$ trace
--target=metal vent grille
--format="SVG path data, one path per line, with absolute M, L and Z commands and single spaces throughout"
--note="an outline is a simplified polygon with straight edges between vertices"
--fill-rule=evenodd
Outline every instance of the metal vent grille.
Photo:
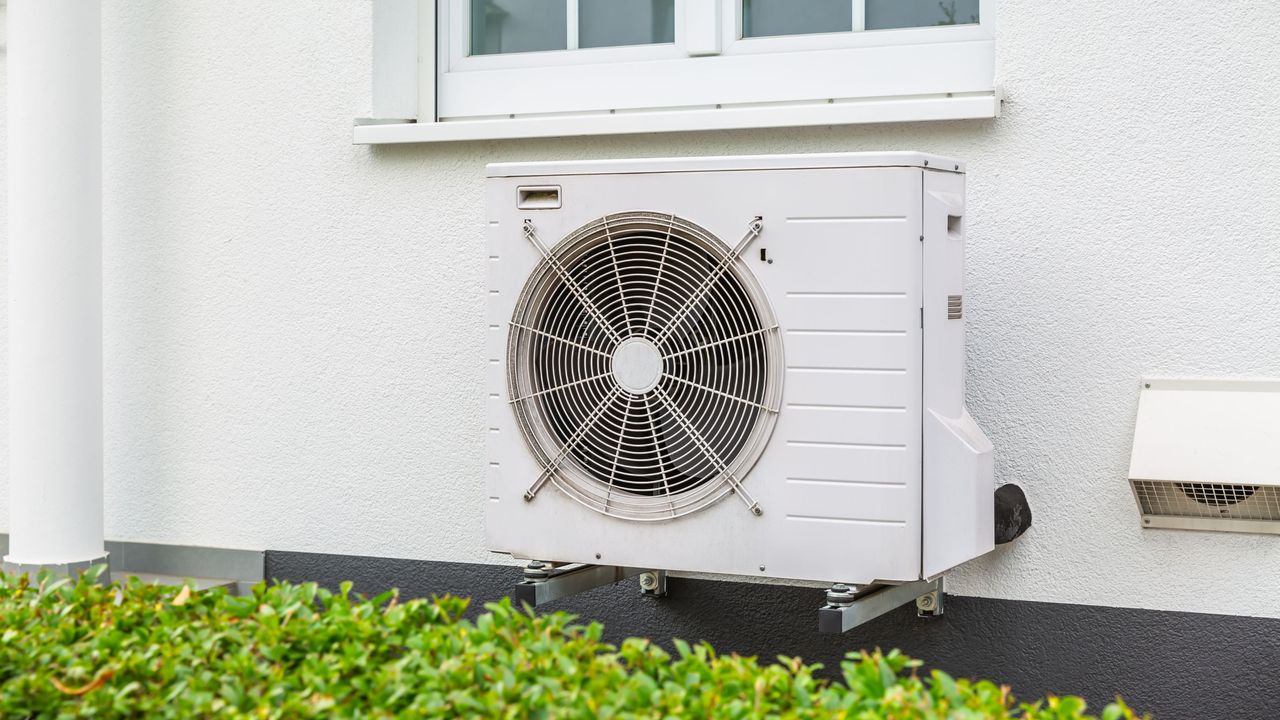
M 1280 488 L 1271 486 L 1207 483 L 1190 483 L 1169 481 L 1131 480 L 1142 515 L 1159 517 L 1273 521 L 1280 522 Z
M 947 307 L 947 319 L 961 319 L 963 316 L 963 300 L 961 295 L 949 295 Z
M 521 431 L 544 470 L 525 495 L 531 501 L 546 480 L 591 509 L 612 516 L 637 520 L 664 520 L 695 512 L 736 491 L 758 515 L 760 511 L 740 483 L 760 454 L 774 424 L 781 383 L 780 335 L 762 292 L 735 252 L 726 243 L 694 224 L 671 215 L 631 212 L 606 216 L 577 230 L 551 249 L 542 244 L 531 224 L 525 234 L 545 255 L 528 280 L 512 317 L 508 345 L 508 391 Z M 756 221 L 748 237 L 760 230 Z

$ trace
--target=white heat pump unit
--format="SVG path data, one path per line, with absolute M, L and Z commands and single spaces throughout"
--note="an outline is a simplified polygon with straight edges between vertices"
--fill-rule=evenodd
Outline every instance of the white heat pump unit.
M 993 448 L 964 408 L 964 167 L 953 160 L 913 152 L 497 164 L 488 166 L 488 427 L 487 536 L 492 550 L 531 560 L 875 585 L 926 580 L 993 548 Z

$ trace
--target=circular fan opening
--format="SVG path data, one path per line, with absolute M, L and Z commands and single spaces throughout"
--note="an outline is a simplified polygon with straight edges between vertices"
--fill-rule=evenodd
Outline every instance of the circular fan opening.
M 1258 486 L 1250 485 L 1199 483 L 1179 483 L 1178 487 L 1188 499 L 1204 504 L 1219 507 L 1235 505 L 1251 497 L 1258 490 Z
M 571 496 L 600 513 L 640 520 L 670 519 L 696 511 L 728 495 L 758 458 L 774 422 L 781 381 L 781 348 L 775 322 L 760 288 L 726 243 L 690 222 L 668 215 L 635 212 L 607 216 L 587 225 L 557 244 L 529 277 L 513 316 L 508 347 L 508 388 L 522 432 L 554 484 Z

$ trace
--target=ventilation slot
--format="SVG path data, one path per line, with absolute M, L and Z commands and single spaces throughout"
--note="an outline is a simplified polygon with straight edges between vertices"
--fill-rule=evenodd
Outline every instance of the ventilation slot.
M 562 206 L 560 186 L 520 186 L 518 190 L 518 200 L 517 205 L 518 209 L 530 210 L 549 209 L 558 209 Z
M 1145 524 L 1165 527 L 1208 528 L 1203 521 L 1257 521 L 1277 523 L 1273 529 L 1251 528 L 1256 531 L 1280 532 L 1280 488 L 1247 484 L 1199 483 L 1168 481 L 1132 480 L 1131 484 Z M 1157 519 L 1172 519 L 1172 522 L 1152 522 Z M 1180 520 L 1190 520 L 1199 522 L 1177 522 Z
M 951 320 L 963 318 L 963 301 L 961 295 L 948 295 L 947 314 L 947 319 Z

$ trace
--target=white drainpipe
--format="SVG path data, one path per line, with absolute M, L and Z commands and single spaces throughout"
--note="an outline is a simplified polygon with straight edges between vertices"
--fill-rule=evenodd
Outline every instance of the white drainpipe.
M 106 559 L 103 536 L 101 222 L 101 113 L 100 4 L 97 0 L 8 0 L 8 63 L 9 423 L 10 548 L 4 564 L 10 571 L 30 571 L 44 566 L 67 574 Z

